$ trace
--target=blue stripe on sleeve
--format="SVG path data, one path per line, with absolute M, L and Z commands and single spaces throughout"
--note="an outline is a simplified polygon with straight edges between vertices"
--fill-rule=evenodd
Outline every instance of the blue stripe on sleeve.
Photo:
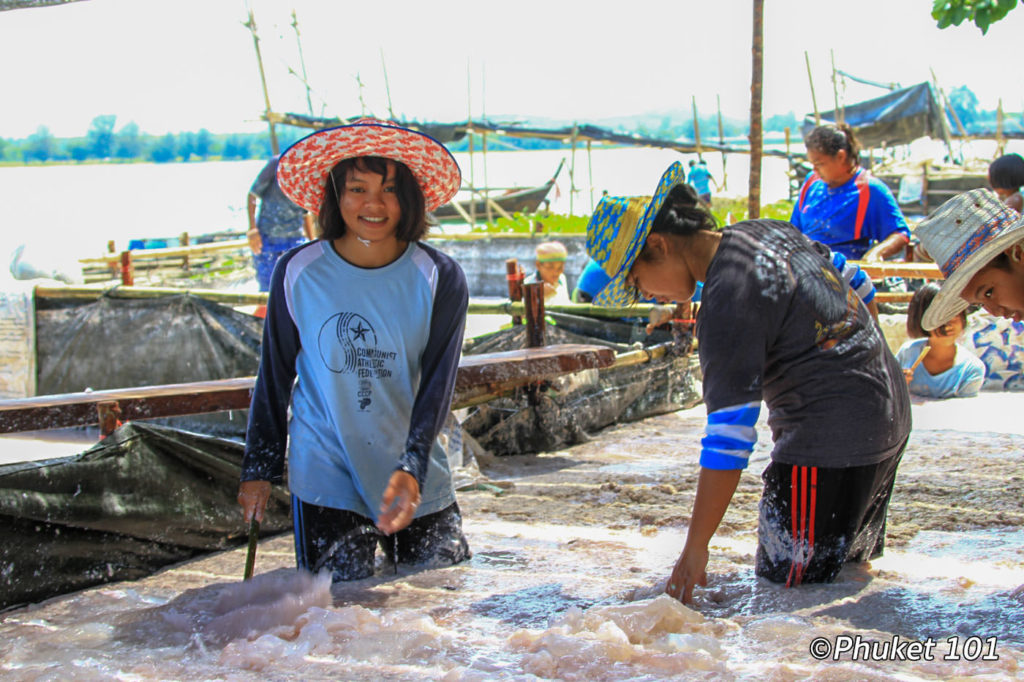
M 708 414 L 706 431 L 703 439 L 700 460 L 701 466 L 709 469 L 732 470 L 745 468 L 757 439 L 756 431 L 754 427 L 760 414 L 760 401 L 726 407 Z
M 871 280 L 861 268 L 848 262 L 843 254 L 833 251 L 832 254 L 832 261 L 834 266 L 839 272 L 843 278 L 858 295 L 862 300 L 866 304 L 871 302 L 875 296 L 876 290 Z

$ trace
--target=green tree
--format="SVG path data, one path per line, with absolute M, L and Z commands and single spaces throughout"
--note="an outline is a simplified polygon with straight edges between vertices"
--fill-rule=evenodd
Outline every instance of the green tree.
M 213 137 L 209 130 L 202 128 L 195 134 L 193 141 L 193 153 L 203 160 L 205 160 L 211 155 L 213 146 Z
M 27 138 L 27 142 L 23 150 L 23 156 L 26 161 L 47 161 L 56 157 L 57 153 L 56 141 L 47 126 L 39 126 L 35 132 Z
M 1016 7 L 1018 0 L 933 0 L 931 15 L 938 23 L 938 28 L 943 29 L 951 25 L 959 26 L 964 20 L 971 20 L 985 35 L 990 25 L 1004 18 L 1008 12 Z
M 135 159 L 142 157 L 143 145 L 138 124 L 130 122 L 121 128 L 115 136 L 114 145 L 114 157 L 121 159 Z
M 171 132 L 156 140 L 149 153 L 151 159 L 155 162 L 160 163 L 172 162 L 178 155 L 175 136 Z
M 114 148 L 114 127 L 116 120 L 116 115 L 101 115 L 94 118 L 87 133 L 87 145 L 93 158 L 104 159 L 112 156 Z
M 235 134 L 229 136 L 225 141 L 223 155 L 224 159 L 247 159 L 251 156 L 249 139 L 244 136 Z

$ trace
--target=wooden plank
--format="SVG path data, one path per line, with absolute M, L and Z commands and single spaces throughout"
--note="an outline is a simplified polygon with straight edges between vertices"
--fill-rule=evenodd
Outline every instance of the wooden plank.
M 99 412 L 101 404 L 108 412 L 114 402 L 122 421 L 205 413 L 248 408 L 256 377 L 243 378 L 63 394 L 20 399 L 0 400 L 0 433 L 39 430 L 96 424 L 100 421 Z M 456 406 L 483 392 L 505 391 L 533 382 L 585 369 L 608 367 L 615 362 L 615 352 L 607 347 L 576 344 L 567 344 L 544 347 L 462 357 L 456 380 Z
M 868 276 L 877 279 L 894 276 L 923 279 L 932 279 L 941 280 L 945 277 L 935 263 L 913 262 L 908 263 L 900 262 L 885 262 L 879 263 L 875 262 L 851 261 L 862 269 Z

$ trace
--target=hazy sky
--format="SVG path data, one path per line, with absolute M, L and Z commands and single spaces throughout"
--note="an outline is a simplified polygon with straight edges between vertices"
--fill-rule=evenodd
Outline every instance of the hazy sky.
M 290 11 L 296 10 L 315 114 L 349 116 L 361 113 L 357 73 L 368 112 L 388 115 L 382 53 L 395 115 L 422 120 L 453 121 L 482 115 L 518 115 L 584 121 L 655 111 L 690 110 L 693 95 L 702 114 L 715 111 L 717 95 L 726 116 L 744 117 L 749 113 L 752 3 L 748 0 L 633 0 L 614 4 L 557 0 L 344 2 L 337 0 L 89 0 L 61 6 L 0 12 L 0 137 L 25 137 L 44 124 L 57 136 L 84 135 L 95 115 L 117 114 L 117 128 L 132 120 L 149 133 L 207 128 L 215 132 L 258 131 L 264 105 L 251 34 L 243 25 L 249 6 L 255 12 L 273 109 L 307 113 L 305 90 L 296 74 L 302 72 Z M 1019 112 L 1024 106 L 1024 81 L 1015 74 L 1020 36 L 1024 34 L 1024 9 L 1014 10 L 984 36 L 971 24 L 939 31 L 929 14 L 932 0 L 807 0 L 765 0 L 764 114 L 812 111 L 804 52 L 809 55 L 819 110 L 833 108 L 830 49 L 837 67 L 859 77 L 908 85 L 931 78 L 930 66 L 944 90 L 967 84 L 988 109 L 1001 97 L 1005 109 Z M 850 103 L 882 94 L 881 90 L 849 82 L 842 99 Z

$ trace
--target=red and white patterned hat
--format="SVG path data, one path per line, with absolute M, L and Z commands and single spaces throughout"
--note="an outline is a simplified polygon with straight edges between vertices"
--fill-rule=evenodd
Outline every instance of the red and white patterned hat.
M 316 214 L 321 207 L 329 171 L 342 160 L 364 156 L 376 156 L 400 162 L 408 167 L 419 184 L 425 198 L 425 210 L 431 211 L 448 202 L 461 187 L 461 172 L 455 159 L 445 146 L 430 136 L 398 125 L 392 122 L 369 118 L 361 118 L 348 125 L 320 130 L 298 141 L 281 155 L 277 173 L 278 182 L 282 190 L 297 204 Z

